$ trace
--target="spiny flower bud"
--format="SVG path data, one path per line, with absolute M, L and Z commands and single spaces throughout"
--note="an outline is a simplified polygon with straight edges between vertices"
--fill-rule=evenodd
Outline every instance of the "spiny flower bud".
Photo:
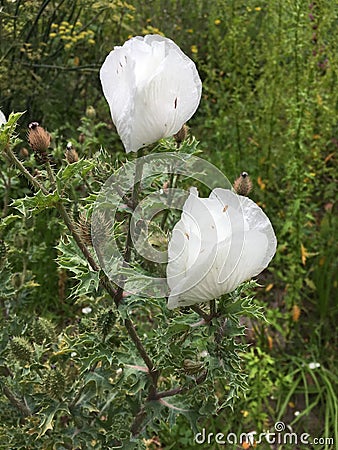
M 187 125 L 184 124 L 180 130 L 174 135 L 174 139 L 176 140 L 178 146 L 187 138 L 189 129 Z
M 94 245 L 99 245 L 108 240 L 111 236 L 113 232 L 110 218 L 102 211 L 99 211 L 92 216 L 91 223 L 91 234 Z
M 66 383 L 65 377 L 63 373 L 57 368 L 52 368 L 49 373 L 46 380 L 46 387 L 49 394 L 52 398 L 60 398 L 64 392 Z
M 40 126 L 38 122 L 33 122 L 29 124 L 28 139 L 30 145 L 34 152 L 37 162 L 42 163 L 46 163 L 48 160 L 48 155 L 47 151 L 50 145 L 51 137 L 49 133 Z
M 247 172 L 242 172 L 240 176 L 234 181 L 234 188 L 235 192 L 239 195 L 246 196 L 249 194 L 252 189 L 252 183 L 250 178 Z
M 70 164 L 77 162 L 79 159 L 78 154 L 74 147 L 73 147 L 71 142 L 68 142 L 65 155 L 67 162 Z
M 10 342 L 10 346 L 12 354 L 18 361 L 24 363 L 28 363 L 32 360 L 33 354 L 33 349 L 32 347 L 26 338 L 22 337 L 13 337 L 11 341 Z
M 27 148 L 23 147 L 24 148 L 21 148 L 19 153 L 22 158 L 28 158 L 29 156 L 29 150 L 28 152 Z
M 98 318 L 97 324 L 99 329 L 103 336 L 104 337 L 106 337 L 114 325 L 116 321 L 116 316 L 112 310 L 108 310 L 100 315 Z
M 49 343 L 53 340 L 54 336 L 54 327 L 52 323 L 47 319 L 43 318 L 37 318 L 34 323 L 33 325 L 33 329 L 32 330 L 34 339 L 37 344 L 43 344 L 44 342 Z
M 88 219 L 84 213 L 80 213 L 79 219 L 77 223 L 76 224 L 77 231 L 80 236 L 85 244 L 90 245 L 92 245 L 91 228 L 91 223 L 90 219 Z

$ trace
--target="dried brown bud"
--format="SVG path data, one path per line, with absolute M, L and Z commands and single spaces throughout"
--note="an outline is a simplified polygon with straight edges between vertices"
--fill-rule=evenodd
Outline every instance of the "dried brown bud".
M 174 135 L 174 139 L 175 139 L 178 145 L 178 146 L 187 138 L 189 129 L 187 125 L 184 124 L 180 130 Z
M 240 176 L 234 181 L 234 188 L 235 192 L 239 195 L 246 196 L 249 194 L 252 189 L 252 183 L 250 178 L 247 172 L 242 172 Z
M 21 148 L 19 153 L 21 157 L 26 158 L 30 157 L 29 156 L 29 150 L 28 152 L 27 148 L 23 148 L 25 147 Z
M 90 219 L 88 219 L 84 213 L 80 213 L 79 219 L 77 223 L 76 224 L 77 231 L 84 243 L 88 245 L 92 245 L 91 230 L 91 223 Z
M 34 152 L 36 158 L 39 163 L 46 163 L 48 160 L 48 155 L 47 151 L 50 145 L 51 137 L 49 133 L 40 126 L 38 122 L 33 122 L 29 124 L 28 139 L 30 145 Z
M 74 148 L 71 143 L 70 141 L 67 145 L 67 147 L 65 155 L 67 162 L 70 164 L 77 162 L 79 159 L 77 151 Z
M 82 144 L 85 142 L 85 134 L 83 133 L 81 133 L 78 138 L 79 143 Z

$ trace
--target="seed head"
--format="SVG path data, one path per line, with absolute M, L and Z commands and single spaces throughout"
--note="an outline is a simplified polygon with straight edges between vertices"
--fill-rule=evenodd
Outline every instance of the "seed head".
M 235 192 L 239 195 L 246 196 L 249 194 L 252 189 L 252 183 L 250 178 L 247 172 L 242 172 L 240 176 L 234 181 L 234 188 Z

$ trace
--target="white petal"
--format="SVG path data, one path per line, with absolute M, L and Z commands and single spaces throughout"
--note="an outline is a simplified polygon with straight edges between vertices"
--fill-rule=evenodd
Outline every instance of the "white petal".
M 222 189 L 215 189 L 208 199 L 202 199 L 194 200 L 189 197 L 184 207 L 181 221 L 175 226 L 174 231 L 184 228 L 184 216 L 187 208 L 195 221 L 195 225 L 200 227 L 199 239 L 206 239 L 206 245 L 202 242 L 189 245 L 190 239 L 183 248 L 177 239 L 177 233 L 173 233 L 169 248 L 169 260 L 167 268 L 167 280 L 171 292 L 169 298 L 168 307 L 172 309 L 178 306 L 184 306 L 210 300 L 232 291 L 243 282 L 258 274 L 268 265 L 276 250 L 276 239 L 273 229 L 269 220 L 262 210 L 251 200 L 246 197 L 239 196 L 230 190 Z M 217 231 L 211 240 L 205 237 L 205 231 L 210 229 L 210 215 Z M 208 213 L 202 212 L 202 205 L 207 206 Z M 181 248 L 181 254 L 177 251 Z M 194 255 L 192 259 L 190 253 Z
M 0 111 L 0 127 L 3 123 L 4 125 L 7 121 L 6 117 L 5 116 L 1 110 Z
M 110 106 L 113 121 L 127 151 L 136 151 L 140 148 L 156 141 L 161 138 L 170 136 L 178 132 L 185 122 L 193 115 L 197 108 L 201 97 L 201 81 L 193 61 L 188 58 L 172 40 L 156 35 L 148 35 L 143 38 L 139 36 L 128 41 L 121 47 L 116 47 L 107 57 L 101 69 L 100 74 L 104 94 Z

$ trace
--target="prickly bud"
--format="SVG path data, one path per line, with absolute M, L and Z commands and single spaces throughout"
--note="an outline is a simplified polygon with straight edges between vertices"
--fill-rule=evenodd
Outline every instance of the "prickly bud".
M 78 161 L 79 159 L 77 151 L 76 151 L 71 142 L 70 142 L 67 144 L 65 156 L 68 163 L 71 164 Z
M 64 374 L 58 368 L 54 368 L 50 370 L 46 380 L 46 387 L 49 394 L 52 398 L 61 398 L 63 393 L 64 393 L 66 382 Z
M 13 356 L 16 360 L 25 364 L 31 362 L 33 355 L 33 349 L 31 345 L 26 338 L 22 337 L 13 337 L 11 341 L 10 340 L 10 345 L 11 351 Z
M 85 244 L 90 245 L 92 245 L 91 228 L 91 223 L 90 219 L 88 219 L 84 213 L 80 213 L 79 218 L 79 219 L 76 224 L 76 228 L 78 233 Z
M 19 153 L 22 158 L 28 158 L 29 156 L 29 152 L 27 148 L 23 147 L 24 148 L 21 148 Z
M 29 124 L 28 139 L 30 145 L 34 152 L 37 162 L 42 163 L 46 163 L 48 160 L 48 155 L 47 151 L 50 145 L 51 137 L 49 133 L 40 126 L 38 122 L 33 122 Z
M 107 336 L 114 325 L 116 321 L 116 316 L 112 310 L 108 310 L 100 315 L 98 318 L 97 324 L 99 329 L 103 336 L 103 338 Z
M 188 126 L 184 124 L 180 130 L 174 135 L 174 139 L 176 140 L 178 146 L 187 138 L 189 129 L 188 130 Z
M 250 178 L 247 172 L 242 172 L 240 176 L 234 181 L 234 188 L 235 192 L 239 195 L 246 196 L 249 194 L 252 189 L 252 183 Z
M 52 342 L 55 336 L 54 333 L 54 329 L 53 325 L 48 319 L 42 318 L 37 318 L 34 322 L 32 331 L 35 342 L 40 345 L 44 343 L 44 342 L 48 344 Z

